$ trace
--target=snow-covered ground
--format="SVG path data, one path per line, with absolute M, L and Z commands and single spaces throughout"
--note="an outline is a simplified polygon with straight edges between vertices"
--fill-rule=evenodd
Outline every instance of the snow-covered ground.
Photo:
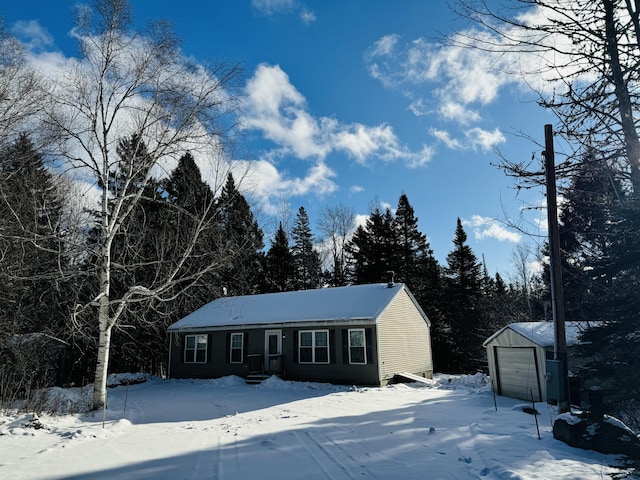
M 524 404 L 517 400 L 497 396 L 497 410 L 485 376 L 439 376 L 430 384 L 399 384 L 381 388 L 362 388 L 284 381 L 274 377 L 255 387 L 235 376 L 214 380 L 170 380 L 152 379 L 140 384 L 109 389 L 107 412 L 40 417 L 40 428 L 28 427 L 31 415 L 0 417 L 0 479 L 252 479 L 451 479 L 607 479 L 624 472 L 616 457 L 572 448 L 554 439 L 550 429 L 555 412 L 545 404 L 537 404 L 540 440 L 534 415 L 522 412 Z M 75 403 L 77 391 L 58 391 L 59 397 Z

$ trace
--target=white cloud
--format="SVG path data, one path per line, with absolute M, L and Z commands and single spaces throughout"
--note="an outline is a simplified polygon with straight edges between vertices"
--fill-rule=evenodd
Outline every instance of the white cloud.
M 21 40 L 31 51 L 39 51 L 51 47 L 54 43 L 53 37 L 49 34 L 47 30 L 34 20 L 28 21 L 16 21 L 11 27 L 11 33 Z
M 314 12 L 310 10 L 303 4 L 295 0 L 252 0 L 251 4 L 254 9 L 261 14 L 269 16 L 280 14 L 288 14 L 298 12 L 301 20 L 307 25 L 316 21 L 316 16 Z
M 490 238 L 496 239 L 502 242 L 507 241 L 505 242 L 519 243 L 521 240 L 521 236 L 519 233 L 511 231 L 506 228 L 498 220 L 478 215 L 473 215 L 471 220 L 462 220 L 463 225 L 471 227 L 474 233 L 474 237 L 479 240 Z
M 462 144 L 458 139 L 453 139 L 448 131 L 433 128 L 429 130 L 431 134 L 440 141 L 445 144 L 446 147 L 450 149 L 457 150 L 464 148 Z
M 507 141 L 504 136 L 498 128 L 497 128 L 490 132 L 477 127 L 466 132 L 465 134 L 472 148 L 476 148 L 479 147 L 484 150 L 490 150 L 496 146 Z
M 259 130 L 268 139 L 277 144 L 278 155 L 292 155 L 300 159 L 308 159 L 323 160 L 330 152 L 344 152 L 362 165 L 374 160 L 390 161 L 403 161 L 409 169 L 421 166 L 430 161 L 432 151 L 425 145 L 420 152 L 414 152 L 401 143 L 391 126 L 385 124 L 369 126 L 358 123 L 343 124 L 334 118 L 328 117 L 316 118 L 309 113 L 306 100 L 291 83 L 289 77 L 280 67 L 261 64 L 247 83 L 247 94 L 243 124 L 244 128 Z
M 405 40 L 396 34 L 388 34 L 375 41 L 363 56 L 370 75 L 388 88 L 393 88 L 404 94 L 409 100 L 409 108 L 416 116 L 436 112 L 444 121 L 451 121 L 465 127 L 482 121 L 479 109 L 495 102 L 506 87 L 516 87 L 522 92 L 537 92 L 531 96 L 537 98 L 538 94 L 548 95 L 567 90 L 562 79 L 579 77 L 589 81 L 594 74 L 572 58 L 571 53 L 580 45 L 573 45 L 562 32 L 531 38 L 537 32 L 516 28 L 507 29 L 502 37 L 492 31 L 472 28 L 456 32 L 444 43 L 435 43 L 422 38 Z M 526 10 L 516 19 L 526 25 L 543 25 L 560 15 L 551 8 L 534 7 Z M 483 148 L 502 142 L 501 138 L 479 135 L 476 145 Z M 554 45 L 547 53 L 535 45 Z M 480 49 L 477 40 L 485 41 Z M 530 53 L 526 51 L 526 45 L 531 45 Z
M 259 202 L 263 210 L 268 214 L 277 215 L 279 211 L 279 201 L 284 198 L 309 194 L 324 195 L 332 193 L 337 190 L 337 186 L 332 179 L 336 174 L 329 167 L 322 162 L 317 163 L 309 168 L 305 177 L 290 177 L 279 171 L 275 165 L 265 159 L 247 162 L 234 162 L 234 178 L 238 179 L 239 188 L 243 193 L 252 197 Z
M 359 185 L 352 185 L 349 190 L 350 190 L 351 193 L 361 193 L 365 191 L 364 187 L 363 187 Z
M 466 106 L 454 100 L 442 100 L 438 111 L 444 119 L 454 121 L 462 125 L 467 125 L 471 123 L 481 121 L 481 116 L 477 111 L 470 109 Z
M 478 127 L 474 127 L 464 132 L 464 141 L 458 138 L 453 138 L 449 131 L 434 128 L 430 129 L 430 133 L 448 148 L 454 150 L 476 150 L 479 148 L 486 151 L 491 150 L 500 144 L 506 142 L 504 135 L 497 128 L 492 131 L 487 131 Z
M 314 23 L 317 19 L 317 18 L 314 12 L 304 9 L 303 10 L 300 14 L 300 16 L 303 22 L 308 25 L 309 24 Z
M 261 13 L 265 15 L 269 15 L 286 13 L 290 13 L 295 7 L 297 2 L 294 0 L 252 0 L 251 3 L 252 7 Z

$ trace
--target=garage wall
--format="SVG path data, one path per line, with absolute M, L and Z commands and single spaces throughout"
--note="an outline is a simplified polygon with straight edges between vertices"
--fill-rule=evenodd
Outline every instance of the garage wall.
M 532 390 L 534 395 L 534 401 L 546 401 L 545 359 L 546 355 L 544 349 L 511 329 L 506 328 L 486 344 L 489 370 L 493 388 L 498 394 L 531 401 L 530 391 Z

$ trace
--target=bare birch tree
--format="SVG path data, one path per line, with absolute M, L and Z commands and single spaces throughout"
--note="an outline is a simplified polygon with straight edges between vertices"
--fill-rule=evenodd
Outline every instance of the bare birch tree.
M 8 33 L 0 21 L 0 147 L 6 146 L 10 142 L 14 141 L 19 133 L 26 130 L 26 124 L 41 107 L 44 97 L 44 91 L 37 73 L 31 68 L 26 60 L 24 47 L 19 41 Z
M 90 186 L 96 193 L 97 225 L 93 247 L 98 279 L 95 293 L 87 303 L 76 307 L 78 317 L 90 314 L 98 328 L 99 337 L 92 407 L 97 408 L 106 403 L 106 385 L 112 332 L 129 306 L 150 301 L 169 301 L 182 293 L 201 277 L 219 266 L 212 260 L 204 265 L 190 260 L 202 253 L 197 243 L 211 228 L 215 201 L 213 197 L 194 214 L 183 211 L 190 220 L 180 232 L 180 243 L 169 251 L 159 245 L 155 274 L 146 277 L 145 282 L 120 285 L 115 296 L 112 274 L 114 269 L 113 246 L 125 223 L 142 201 L 155 202 L 154 197 L 145 198 L 151 179 L 163 177 L 183 152 L 190 151 L 200 156 L 207 155 L 219 164 L 210 170 L 222 173 L 211 189 L 216 190 L 226 178 L 223 158 L 226 139 L 235 122 L 235 86 L 241 75 L 238 67 L 222 65 L 212 69 L 191 63 L 180 53 L 179 44 L 170 25 L 163 22 L 152 23 L 143 33 L 133 31 L 130 4 L 125 0 L 97 0 L 92 7 L 80 7 L 76 12 L 76 34 L 80 45 L 81 57 L 70 64 L 60 77 L 54 79 L 53 106 L 46 111 L 47 133 L 57 140 L 71 175 Z M 129 139 L 125 158 L 118 154 L 118 146 L 124 137 Z M 116 175 L 119 182 L 114 186 L 113 179 Z M 117 265 L 122 271 L 127 265 Z
M 347 242 L 355 229 L 355 215 L 353 209 L 344 205 L 337 205 L 339 206 L 325 208 L 321 213 L 318 222 L 318 226 L 324 237 L 331 257 L 332 274 L 331 283 L 334 286 L 341 286 L 347 284 L 346 259 L 346 254 L 345 249 Z

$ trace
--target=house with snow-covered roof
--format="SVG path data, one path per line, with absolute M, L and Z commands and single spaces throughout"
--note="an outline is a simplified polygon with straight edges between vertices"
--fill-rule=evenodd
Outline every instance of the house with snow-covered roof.
M 397 373 L 405 373 L 431 378 L 433 370 L 429 319 L 406 286 L 401 283 L 386 283 L 327 288 L 256 295 L 217 298 L 170 326 L 169 376 L 173 378 L 213 378 L 231 375 L 253 378 L 276 374 L 288 379 L 369 385 L 383 385 L 389 383 Z

